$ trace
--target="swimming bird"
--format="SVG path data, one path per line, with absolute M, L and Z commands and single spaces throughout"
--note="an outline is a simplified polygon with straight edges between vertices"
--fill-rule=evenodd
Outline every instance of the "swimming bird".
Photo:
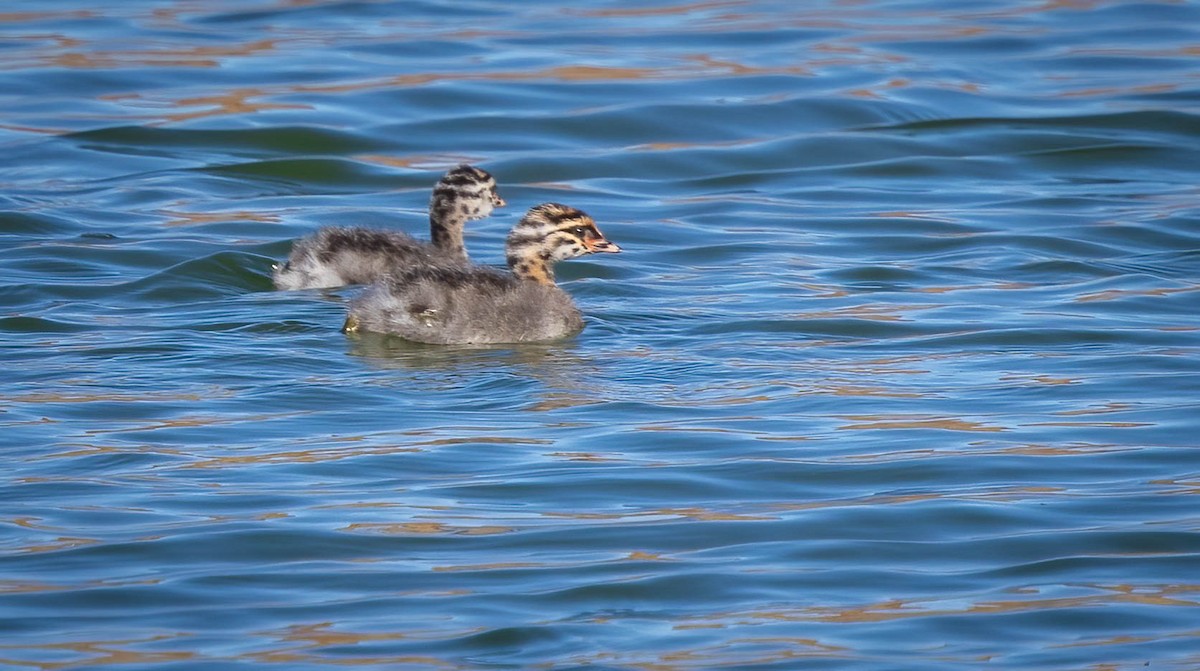
M 552 202 L 533 207 L 513 228 L 506 240 L 506 259 L 510 272 L 477 265 L 425 265 L 383 278 L 351 302 L 343 331 L 349 333 L 368 331 L 394 334 L 413 341 L 436 344 L 473 344 L 529 342 L 552 340 L 571 335 L 583 329 L 583 317 L 568 294 L 555 284 L 553 267 L 556 262 L 596 252 L 614 253 L 622 251 L 619 246 L 605 238 L 589 215 L 575 208 Z
M 296 242 L 287 261 L 272 268 L 275 287 L 285 290 L 337 287 L 352 284 L 365 284 L 378 280 L 387 273 L 419 265 L 457 263 L 467 263 L 467 255 L 463 240 L 463 230 L 467 221 L 484 218 L 507 203 L 497 194 L 495 179 L 488 172 L 476 167 L 464 164 L 447 171 L 435 186 L 430 203 L 430 242 L 420 241 L 402 232 L 360 227 L 323 227 L 310 236 Z

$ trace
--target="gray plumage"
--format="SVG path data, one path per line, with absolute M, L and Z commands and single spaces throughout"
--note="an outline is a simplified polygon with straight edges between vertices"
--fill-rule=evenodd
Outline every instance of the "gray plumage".
M 583 327 L 582 315 L 569 296 L 561 288 L 518 278 L 502 271 L 477 266 L 468 268 L 430 267 L 415 269 L 374 284 L 352 302 L 346 329 L 391 333 L 412 341 L 436 344 L 474 344 L 532 342 L 558 339 L 579 332 Z
M 505 244 L 510 273 L 476 265 L 434 264 L 411 268 L 380 280 L 349 304 L 344 332 L 368 331 L 391 333 L 413 341 L 436 344 L 475 344 L 532 342 L 559 339 L 579 332 L 584 325 L 581 313 L 568 294 L 554 284 L 552 266 L 557 261 L 595 252 L 619 252 L 621 248 L 604 238 L 588 215 L 574 208 L 551 203 L 533 207 L 513 229 Z
M 489 216 L 494 208 L 505 204 L 496 192 L 495 179 L 484 170 L 468 165 L 461 165 L 444 174 L 433 190 L 430 205 L 430 242 L 422 242 L 403 232 L 360 227 L 323 227 L 310 236 L 295 242 L 289 258 L 274 268 L 273 277 L 276 288 L 286 290 L 335 287 L 373 282 L 391 273 L 425 265 L 467 263 L 467 255 L 463 240 L 463 230 L 467 221 Z

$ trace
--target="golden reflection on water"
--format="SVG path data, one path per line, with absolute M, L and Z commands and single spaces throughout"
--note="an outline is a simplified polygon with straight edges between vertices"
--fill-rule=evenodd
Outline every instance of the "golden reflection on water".
M 977 441 L 963 447 L 931 448 L 896 450 L 888 450 L 853 454 L 833 460 L 872 462 L 881 462 L 954 457 L 977 458 L 981 456 L 1008 455 L 1035 456 L 1088 456 L 1113 452 L 1138 450 L 1142 448 L 1112 443 L 1067 442 L 1058 444 L 1044 443 L 1025 443 L 1015 444 L 992 441 Z
M 360 645 L 366 646 L 397 641 L 433 641 L 460 638 L 479 633 L 479 629 L 384 631 L 363 632 L 334 629 L 336 623 L 329 621 L 290 625 L 276 630 L 255 632 L 256 637 L 272 641 L 277 649 L 248 653 L 240 657 L 245 660 L 273 664 L 303 663 L 312 664 L 330 664 L 346 666 L 385 666 L 389 668 L 412 668 L 414 664 L 420 667 L 457 668 L 461 666 L 431 656 L 421 655 L 376 655 L 362 654 L 350 655 L 343 652 L 332 658 L 326 648 L 333 647 L 344 651 Z
M 553 452 L 545 455 L 552 458 L 575 462 L 604 463 L 609 463 L 628 462 L 629 460 L 616 457 L 611 455 L 588 452 Z
M 169 429 L 207 427 L 239 424 L 254 423 L 277 419 L 304 415 L 309 413 L 299 411 L 293 411 L 268 414 L 246 415 L 194 415 L 171 419 L 153 420 L 146 423 L 135 424 L 119 427 L 87 429 L 83 432 L 87 435 L 99 435 L 132 432 L 143 432 Z M 146 420 L 127 420 L 131 422 L 141 422 Z
M 158 445 L 108 445 L 96 443 L 79 443 L 69 442 L 56 445 L 58 451 L 47 453 L 42 459 L 72 459 L 85 458 L 103 454 L 150 454 L 174 457 L 187 457 L 188 453 L 181 449 Z
M 343 645 L 377 641 L 389 641 L 406 639 L 407 635 L 397 632 L 389 632 L 367 633 L 336 631 L 332 629 L 335 623 L 326 621 L 318 623 L 288 626 L 282 630 L 271 633 L 281 641 L 292 642 L 298 641 L 308 643 L 316 646 Z
M 805 394 L 827 395 L 849 397 L 871 397 L 901 399 L 913 399 L 930 397 L 928 393 L 902 391 L 897 389 L 873 386 L 869 386 L 857 381 L 840 380 L 829 380 L 807 386 Z M 780 384 L 789 384 L 785 382 Z
M 743 139 L 719 141 L 658 141 L 634 145 L 626 148 L 627 151 L 660 152 L 668 152 L 680 150 L 705 149 L 717 149 L 750 146 L 770 140 L 765 138 L 747 138 Z M 660 223 L 674 225 L 683 225 L 677 220 L 665 219 Z M 718 199 L 710 197 L 704 200 L 697 198 L 697 202 L 704 202 Z
M 377 666 L 400 669 L 417 668 L 449 668 L 464 669 L 468 666 L 427 655 L 392 655 L 348 654 L 356 646 L 376 647 L 391 642 L 455 641 L 483 633 L 484 629 L 445 626 L 439 629 L 433 622 L 423 628 L 414 628 L 401 631 L 351 631 L 333 621 L 322 621 L 303 624 L 294 624 L 275 630 L 254 632 L 255 637 L 270 641 L 276 649 L 247 653 L 238 659 L 275 664 L 301 663 L 321 665 L 358 666 Z M 336 647 L 339 652 L 335 657 L 330 655 L 329 647 Z
M 259 212 L 247 210 L 240 210 L 221 212 L 193 212 L 163 208 L 156 210 L 155 214 L 169 217 L 164 226 L 175 227 L 216 223 L 241 222 L 279 223 L 283 221 L 283 217 L 277 213 Z
M 1200 291 L 1200 285 L 1191 285 L 1183 287 L 1165 287 L 1153 289 L 1135 290 L 1108 290 L 1084 295 L 1075 298 L 1076 302 L 1084 303 L 1089 302 L 1118 300 L 1126 298 L 1145 297 L 1164 297 L 1176 294 Z
M 21 23 L 39 21 L 37 22 L 53 19 L 87 19 L 95 17 L 97 15 L 94 11 L 80 10 L 62 12 L 0 12 L 0 23 Z
M 738 7 L 747 5 L 746 0 L 711 0 L 703 2 L 696 2 L 658 7 L 583 9 L 566 8 L 562 11 L 568 15 L 598 18 L 623 18 L 657 16 L 674 16 L 706 11 L 719 8 Z
M 158 664 L 198 659 L 199 655 L 190 651 L 140 651 L 127 648 L 136 645 L 158 645 L 165 641 L 180 640 L 181 648 L 186 634 L 182 633 L 156 635 L 135 639 L 95 640 L 32 645 L 24 644 L 19 646 L 0 643 L 0 655 L 8 648 L 22 651 L 43 650 L 48 657 L 59 659 L 67 657 L 66 653 L 74 653 L 78 658 L 54 662 L 26 660 L 6 660 L 0 657 L 0 662 L 7 661 L 16 665 L 50 671 L 101 666 L 119 666 Z
M 602 82 L 704 79 L 719 77 L 777 76 L 812 77 L 826 69 L 870 62 L 902 62 L 905 56 L 834 43 L 818 45 L 804 61 L 763 67 L 703 53 L 681 54 L 670 65 L 650 67 L 593 63 L 536 67 L 525 70 L 413 72 L 387 77 L 327 83 L 298 83 L 239 89 L 165 101 L 175 108 L 201 108 L 162 115 L 157 123 L 179 122 L 208 117 L 248 114 L 276 109 L 310 109 L 308 105 L 261 101 L 296 94 L 335 94 L 373 90 L 402 89 L 456 81 L 522 82 L 527 81 Z M 54 46 L 35 56 L 31 67 L 57 67 L 73 69 L 219 68 L 231 59 L 246 60 L 263 56 L 275 57 L 306 45 L 311 40 L 339 39 L 335 35 L 317 32 L 262 38 L 234 44 L 152 45 L 142 49 L 85 49 L 88 43 L 63 35 L 50 36 Z M 903 31 L 914 39 L 958 39 L 984 29 L 937 25 Z M 893 77 L 876 86 L 845 91 L 848 96 L 885 97 L 885 91 L 919 84 L 904 78 Z M 735 21 L 709 21 L 704 24 L 705 31 L 738 30 L 755 21 L 753 15 L 737 15 Z M 157 8 L 151 15 L 157 20 L 181 20 L 180 15 L 195 12 L 188 4 L 177 8 Z M 440 38 L 477 41 L 498 36 L 494 31 L 466 33 L 442 33 Z M 684 14 L 717 6 L 704 3 L 656 9 L 651 13 Z M 626 10 L 598 10 L 590 14 L 594 18 L 616 18 L 626 15 Z M 115 101 L 137 101 L 142 95 L 125 93 L 99 97 Z M 896 32 L 876 26 L 873 32 L 883 32 L 877 39 L 900 39 Z M 971 88 L 975 85 L 944 81 L 945 86 Z M 783 18 L 794 24 L 797 20 L 771 16 L 772 28 Z M 800 25 L 812 25 L 813 18 L 800 19 Z M 409 39 L 406 31 L 391 39 Z M 859 32 L 847 42 L 863 39 Z M 10 15 L 10 21 L 22 20 L 20 16 Z
M 721 643 L 688 650 L 680 650 L 661 654 L 656 662 L 639 664 L 634 666 L 653 671 L 687 668 L 691 669 L 738 668 L 749 665 L 777 664 L 795 660 L 814 659 L 834 659 L 848 656 L 849 648 L 822 643 L 814 639 L 781 636 L 765 637 L 735 637 Z
M 195 111 L 166 114 L 163 120 L 171 122 L 180 122 L 209 117 L 248 114 L 271 110 L 304 110 L 313 109 L 312 105 L 288 103 L 257 102 L 256 99 L 267 97 L 274 94 L 259 88 L 237 88 L 224 93 L 176 100 L 172 104 L 179 107 L 196 107 L 209 108 Z
M 952 616 L 989 616 L 1001 614 L 1109 607 L 1131 605 L 1167 606 L 1193 608 L 1200 605 L 1200 601 L 1194 595 L 1200 592 L 1200 584 L 1099 584 L 1079 583 L 1072 587 L 1100 593 L 1070 597 L 1033 598 L 1041 591 L 1037 586 L 1020 590 L 1032 598 L 1001 600 L 983 600 L 960 607 L 948 607 L 935 600 L 919 600 L 889 599 L 867 604 L 842 606 L 815 606 L 766 610 L 751 610 L 717 613 L 688 620 L 676 626 L 712 625 L 732 627 L 779 622 L 874 623 L 917 618 Z
M 1116 402 L 1110 401 L 1098 406 L 1094 406 L 1082 409 L 1058 411 L 1052 414 L 1060 416 L 1072 416 L 1115 413 L 1138 409 L 1141 406 L 1130 403 Z
M 117 69 L 133 67 L 208 68 L 220 67 L 222 58 L 251 56 L 259 53 L 276 51 L 276 40 L 259 40 L 231 46 L 207 46 L 138 49 L 140 50 L 104 50 L 91 53 L 75 52 L 66 52 L 49 57 L 50 64 L 60 67 L 80 69 Z
M 873 321 L 893 322 L 912 321 L 908 313 L 934 309 L 938 306 L 915 304 L 863 304 L 833 309 L 808 311 L 796 314 L 792 318 L 801 319 L 844 319 L 849 318 Z
M 473 163 L 485 161 L 487 156 L 450 153 L 427 153 L 425 154 L 412 154 L 401 156 L 374 154 L 362 154 L 351 156 L 353 160 L 371 164 L 395 168 L 443 171 L 462 163 Z M 424 195 L 423 186 L 421 194 Z
M 552 568 L 551 564 L 543 562 L 495 562 L 495 563 L 434 566 L 431 570 L 437 572 L 464 572 L 497 571 Z
M 772 17 L 732 13 L 754 3 L 714 0 L 651 8 L 563 10 L 596 19 L 714 13 L 701 28 L 714 33 L 746 29 L 746 23 L 844 28 L 849 35 L 797 50 L 794 61 L 765 68 L 724 54 L 689 53 L 662 67 L 629 67 L 600 62 L 488 72 L 418 72 L 390 77 L 333 80 L 324 84 L 286 83 L 218 90 L 166 100 L 170 112 L 156 111 L 172 93 L 117 93 L 99 97 L 168 122 L 314 107 L 276 101 L 292 94 L 338 94 L 377 89 L 398 89 L 460 81 L 596 83 L 759 76 L 816 77 L 835 67 L 893 65 L 909 57 L 887 51 L 887 41 L 950 41 L 988 34 L 1004 39 L 1006 32 L 982 25 L 982 15 L 954 26 L 939 25 L 940 17 L 929 15 L 929 25 L 885 27 L 865 21 L 876 17 L 868 3 L 841 3 L 826 16 Z M 1040 598 L 1036 587 L 1007 598 L 953 606 L 937 600 L 881 600 L 863 604 L 732 611 L 667 620 L 677 630 L 749 627 L 778 622 L 870 623 L 944 615 L 984 615 L 1137 604 L 1195 609 L 1197 585 L 1083 585 L 1101 593 L 1069 598 Z M 583 464 L 637 463 L 625 455 L 565 449 L 555 441 L 514 436 L 497 427 L 450 427 L 395 435 L 322 436 L 284 448 L 255 446 L 255 454 L 203 455 L 168 468 L 234 469 L 261 464 L 330 462 L 357 457 L 426 452 L 436 447 L 469 444 L 534 446 L 545 459 Z M 784 501 L 647 508 L 607 512 L 561 510 L 541 513 L 541 524 L 584 522 L 774 522 L 793 512 L 826 508 L 895 506 L 941 499 L 1003 501 L 1074 496 L 1069 489 L 1046 486 L 1014 486 L 895 495 L 875 495 L 823 501 Z M 932 398 L 935 393 L 877 380 L 877 376 L 929 375 L 929 355 L 852 362 L 810 362 L 804 372 L 827 365 L 822 378 L 672 388 L 669 403 L 696 409 L 775 401 L 786 394 L 899 399 Z M 292 39 L 257 39 L 223 46 L 149 46 L 145 49 L 89 49 L 86 41 L 62 34 L 17 36 L 18 40 L 46 42 L 38 67 L 120 70 L 217 68 L 239 59 L 245 69 L 286 55 L 300 43 Z M 465 666 L 429 656 L 380 656 L 322 649 L 406 640 L 447 640 L 483 630 L 348 632 L 327 621 L 295 625 L 254 634 L 271 641 L 272 650 L 243 655 L 239 660 L 280 664 Z M 574 658 L 579 663 L 617 662 L 653 671 L 741 666 L 850 655 L 846 648 L 803 637 L 739 636 L 700 647 L 662 652 L 604 652 Z M 492 358 L 484 353 L 471 365 L 508 367 L 543 383 L 522 411 L 546 414 L 603 402 L 607 388 L 589 380 L 601 367 L 566 347 L 565 352 L 524 350 Z M 794 461 L 881 461 L 995 454 L 1035 457 L 1083 456 L 1146 447 L 1088 442 L 1004 442 L 990 439 L 939 449 L 881 451 L 832 457 L 795 454 Z M 71 651 L 83 659 L 54 662 L 12 662 L 16 665 L 46 669 L 157 664 L 195 658 L 189 651 L 139 652 L 129 648 L 170 642 L 184 633 L 153 638 L 18 646 L 0 643 L 0 658 L 5 650 L 42 650 L 54 658 Z M 424 520 L 345 523 L 338 531 L 347 534 L 394 536 L 485 536 L 519 533 L 522 525 L 489 523 L 482 516 L 448 506 L 423 509 Z M 841 422 L 840 431 L 929 430 L 979 434 L 1004 432 L 1017 427 L 945 415 L 877 413 L 817 417 Z M 407 372 L 435 387 L 451 388 L 467 357 L 351 343 L 349 349 L 377 366 Z M 191 415 L 165 420 L 108 420 L 112 428 L 88 427 L 87 435 L 233 425 L 291 417 L 299 412 L 235 417 Z M 1019 425 L 1074 428 L 1129 428 L 1154 426 L 1147 422 L 1097 421 L 1091 417 L 1140 410 L 1129 403 L 1112 402 L 1049 413 L 1050 420 Z M 27 404 L 159 401 L 211 401 L 213 394 L 31 393 L 5 401 Z M 859 319 L 877 322 L 913 321 L 932 306 L 869 304 L 797 313 L 800 319 Z M 657 419 L 636 431 L 797 442 L 815 437 Z M 900 89 L 931 86 L 980 93 L 980 85 L 972 81 L 904 78 L 883 72 L 875 84 L 841 90 L 834 95 L 879 99 L 893 98 Z M 154 452 L 175 457 L 192 457 L 180 449 L 143 445 L 66 444 L 44 459 L 76 459 L 101 454 Z M 32 517 L 7 522 L 51 536 L 16 552 L 56 552 L 105 542 L 94 538 L 66 535 Z M 252 212 L 207 213 L 160 209 L 170 227 L 236 220 L 276 222 L 279 216 Z M 1167 297 L 1200 289 L 1200 285 L 1138 290 L 1106 290 L 1077 296 L 1076 303 Z M 1058 92 L 1061 97 L 1174 91 L 1175 83 L 1140 82 L 1128 87 L 1078 87 Z M 1059 374 L 1024 374 L 1004 376 L 999 381 L 1032 388 L 1080 385 L 1089 378 Z M 562 567 L 548 562 L 516 562 L 438 565 L 432 571 L 497 571 Z M 415 155 L 396 158 L 365 154 L 357 160 L 402 167 L 458 162 L 459 155 Z M 0 13 L 0 23 L 93 18 L 96 12 Z M 1099 8 L 1107 3 L 1058 1 L 1000 11 L 998 15 Z M 634 149 L 661 152 L 702 147 L 727 148 L 762 140 L 741 140 L 714 143 L 644 142 Z M 780 202 L 761 195 L 665 196 L 666 202 Z M 211 11 L 201 2 L 153 9 L 154 18 L 186 24 L 184 15 Z M 1008 282 L 974 286 L 928 287 L 913 290 L 935 295 L 965 290 L 1023 290 L 1035 285 Z M 1200 495 L 1200 481 L 1183 478 L 1150 482 L 1167 495 Z M 0 582 L 0 592 L 69 590 L 56 584 Z M 799 285 L 825 299 L 849 296 L 845 287 L 810 283 Z M 501 33 L 455 28 L 438 36 L 481 41 Z M 632 550 L 616 561 L 678 561 L 651 551 Z M 1117 645 L 1132 639 L 1118 636 L 1065 645 Z M 722 417 L 721 422 L 763 422 L 764 416 Z M 745 461 L 788 461 L 788 457 L 740 455 Z M 937 219 L 934 215 L 888 212 L 879 216 Z M 255 511 L 255 519 L 280 519 L 288 513 Z M 346 508 L 388 508 L 381 502 L 362 502 Z M 412 39 L 407 32 L 379 37 L 379 41 Z M 757 385 L 780 387 L 784 392 L 754 393 Z M 292 0 L 274 6 L 307 6 L 320 3 Z M 3 126 L 25 132 L 53 132 L 48 129 Z M 1196 55 L 1190 47 L 1164 57 Z M 462 596 L 465 592 L 445 591 L 428 596 Z M 804 342 L 796 347 L 822 347 L 828 342 Z M 665 459 L 646 466 L 679 466 Z M 513 31 L 506 35 L 519 38 L 537 35 Z M 313 32 L 313 39 L 338 36 Z M 564 190 L 571 185 L 539 184 Z
M 73 586 L 35 582 L 26 582 L 11 580 L 0 580 L 0 594 L 21 594 L 55 592 L 73 589 Z M 3 645 L 0 643 L 0 650 L 3 650 Z
M 419 448 L 392 446 L 374 446 L 352 447 L 340 445 L 335 447 L 300 450 L 292 450 L 240 455 L 229 455 L 199 459 L 180 467 L 190 469 L 221 469 L 247 465 L 287 463 L 328 463 L 365 456 L 420 452 Z
M 362 532 L 392 536 L 415 535 L 458 535 L 471 536 L 505 534 L 516 530 L 510 527 L 492 525 L 488 526 L 455 526 L 441 522 L 402 522 L 400 523 L 353 523 L 343 527 L 343 531 L 358 533 Z
M 640 520 L 651 518 L 658 520 L 688 520 L 704 522 L 745 521 L 756 522 L 777 520 L 778 516 L 772 513 L 754 514 L 737 513 L 698 507 L 666 507 L 622 512 L 586 512 L 546 511 L 540 514 L 547 518 L 560 518 L 578 520 L 611 521 Z
M 448 433 L 462 432 L 467 435 L 432 438 L 419 438 L 420 432 L 405 432 L 399 435 L 363 436 L 354 435 L 336 436 L 320 436 L 312 439 L 322 447 L 299 449 L 288 449 L 200 458 L 178 467 L 192 469 L 218 469 L 259 464 L 296 463 L 326 463 L 369 456 L 421 453 L 432 447 L 459 445 L 553 445 L 554 441 L 548 439 L 502 436 L 477 435 L 484 427 L 446 427 L 439 430 Z
M 1039 288 L 1037 284 L 1006 281 L 999 281 L 987 284 L 926 287 L 916 288 L 915 290 L 921 293 L 943 294 L 961 291 L 985 291 L 989 290 L 1008 291 L 1018 291 Z
M 59 537 L 47 542 L 22 546 L 18 551 L 22 553 L 44 553 L 57 552 L 101 543 L 100 539 L 81 537 L 75 537 L 66 536 Z
M 372 90 L 402 89 L 456 81 L 529 82 L 600 82 L 674 80 L 761 76 L 814 77 L 839 68 L 873 69 L 881 74 L 877 82 L 840 91 L 842 96 L 888 100 L 899 89 L 934 86 L 982 96 L 989 89 L 985 84 L 960 77 L 927 76 L 921 80 L 892 74 L 897 65 L 913 60 L 914 56 L 887 48 L 890 44 L 912 42 L 958 42 L 981 37 L 1028 37 L 1027 30 L 1007 22 L 1013 18 L 1067 9 L 1079 11 L 1105 3 L 1048 2 L 1038 5 L 974 12 L 881 11 L 869 5 L 838 4 L 809 11 L 765 12 L 752 3 L 712 1 L 648 8 L 560 9 L 559 13 L 586 34 L 630 34 L 630 20 L 660 16 L 681 17 L 677 31 L 707 33 L 788 28 L 843 32 L 798 50 L 791 62 L 760 65 L 708 53 L 670 54 L 670 64 L 649 66 L 615 64 L 602 56 L 584 63 L 489 71 L 469 68 L 438 72 L 408 72 L 399 75 L 317 83 L 284 83 L 171 100 L 152 97 L 154 106 L 164 103 L 177 108 L 200 108 L 154 116 L 150 123 L 172 123 L 207 117 L 250 114 L 272 109 L 309 109 L 307 105 L 260 101 L 298 94 L 333 94 Z M 42 49 L 19 54 L 13 67 L 123 70 L 220 68 L 237 59 L 240 68 L 251 59 L 278 58 L 309 48 L 312 43 L 333 44 L 355 40 L 369 43 L 404 42 L 418 35 L 454 42 L 482 43 L 539 36 L 522 28 L 440 26 L 399 17 L 383 24 L 389 33 L 288 27 L 238 43 L 181 44 L 149 41 L 145 48 L 89 48 L 89 40 L 62 33 L 16 34 L 12 39 L 48 44 Z M 195 30 L 195 23 L 213 12 L 201 3 L 177 2 L 124 16 L 114 13 L 114 20 L 148 24 L 153 29 Z M 1124 86 L 1081 85 L 1057 93 L 1069 97 L 1161 94 L 1182 88 L 1177 81 L 1140 82 Z M 1186 59 L 1198 49 L 1187 45 L 1167 48 L 1119 49 L 1078 48 L 1065 56 Z M 90 11 L 0 13 L 0 23 L 16 25 L 37 21 L 61 20 L 64 32 L 75 29 L 71 22 L 96 19 L 105 13 Z M 327 4 L 320 2 L 280 2 L 277 9 Z M 117 94 L 127 101 L 141 98 L 136 94 Z M 1073 78 L 1063 74 L 1062 85 L 1069 85 Z
M 1031 422 L 1022 424 L 1022 426 L 1029 427 L 1055 427 L 1078 428 L 1141 428 L 1155 425 L 1149 422 L 1110 422 L 1092 421 L 1088 422 L 1082 421 L 1075 422 L 1065 421 L 1047 421 L 1045 422 Z
M 15 403 L 42 404 L 110 402 L 179 401 L 208 401 L 218 398 L 230 398 L 234 393 L 213 385 L 209 385 L 203 393 L 183 393 L 164 390 L 136 393 L 117 391 L 108 391 L 98 392 L 82 391 L 28 392 L 0 397 L 0 401 Z M 94 381 L 80 381 L 79 384 L 92 384 Z
M 840 417 L 855 423 L 837 427 L 841 430 L 917 429 L 930 429 L 971 432 L 999 432 L 1008 430 L 1007 428 L 959 419 L 942 417 L 893 415 L 852 415 Z

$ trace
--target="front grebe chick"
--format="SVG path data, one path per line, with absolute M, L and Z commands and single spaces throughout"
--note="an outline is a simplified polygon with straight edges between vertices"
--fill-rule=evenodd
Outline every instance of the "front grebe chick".
M 274 267 L 273 278 L 276 288 L 286 290 L 337 287 L 352 284 L 365 284 L 378 280 L 387 273 L 418 265 L 454 263 L 467 263 L 467 256 L 463 239 L 463 230 L 467 221 L 488 217 L 495 207 L 504 207 L 505 201 L 497 194 L 495 179 L 481 168 L 463 164 L 446 172 L 434 188 L 429 209 L 431 242 L 425 243 L 401 232 L 359 227 L 323 227 L 310 236 L 296 242 L 287 261 Z
M 578 209 L 549 202 L 532 208 L 512 230 L 506 241 L 506 255 L 510 273 L 481 266 L 423 266 L 382 279 L 351 302 L 343 332 L 371 331 L 394 334 L 413 341 L 436 344 L 472 344 L 528 342 L 551 340 L 574 334 L 583 328 L 583 317 L 568 294 L 554 284 L 553 263 L 595 252 L 617 253 L 621 249 L 602 235 L 592 218 Z

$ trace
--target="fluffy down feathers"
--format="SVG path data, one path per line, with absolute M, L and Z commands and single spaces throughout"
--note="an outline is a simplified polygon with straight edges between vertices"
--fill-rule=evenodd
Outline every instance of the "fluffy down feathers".
M 395 334 L 412 341 L 436 344 L 475 344 L 532 342 L 559 339 L 579 332 L 584 327 L 582 315 L 568 295 L 556 286 L 519 279 L 509 274 L 487 268 L 426 267 L 391 277 L 372 286 L 351 303 L 344 330 L 348 332 L 363 330 Z
M 398 265 L 423 265 L 432 263 L 439 256 L 434 248 L 404 233 L 355 227 L 326 227 L 319 230 L 310 237 L 297 241 L 287 262 L 276 267 L 273 273 L 275 286 L 282 290 L 338 287 L 353 284 L 364 284 L 372 282 L 395 270 Z
M 505 202 L 497 193 L 494 178 L 484 170 L 468 165 L 460 165 L 444 174 L 433 190 L 430 205 L 430 242 L 426 243 L 400 232 L 358 227 L 325 227 L 308 237 L 295 242 L 289 258 L 274 268 L 273 277 L 276 288 L 284 290 L 327 288 L 374 282 L 390 272 L 400 272 L 420 265 L 468 263 L 463 237 L 466 222 L 490 215 L 494 208 L 504 206 Z
M 574 208 L 550 202 L 533 207 L 513 228 L 505 243 L 510 274 L 486 267 L 451 264 L 414 267 L 381 280 L 350 304 L 344 332 L 371 331 L 395 334 L 409 340 L 437 344 L 515 343 L 553 340 L 571 335 L 583 329 L 583 318 L 569 296 L 554 284 L 553 263 L 588 254 L 621 252 L 620 247 L 603 236 L 590 216 Z

